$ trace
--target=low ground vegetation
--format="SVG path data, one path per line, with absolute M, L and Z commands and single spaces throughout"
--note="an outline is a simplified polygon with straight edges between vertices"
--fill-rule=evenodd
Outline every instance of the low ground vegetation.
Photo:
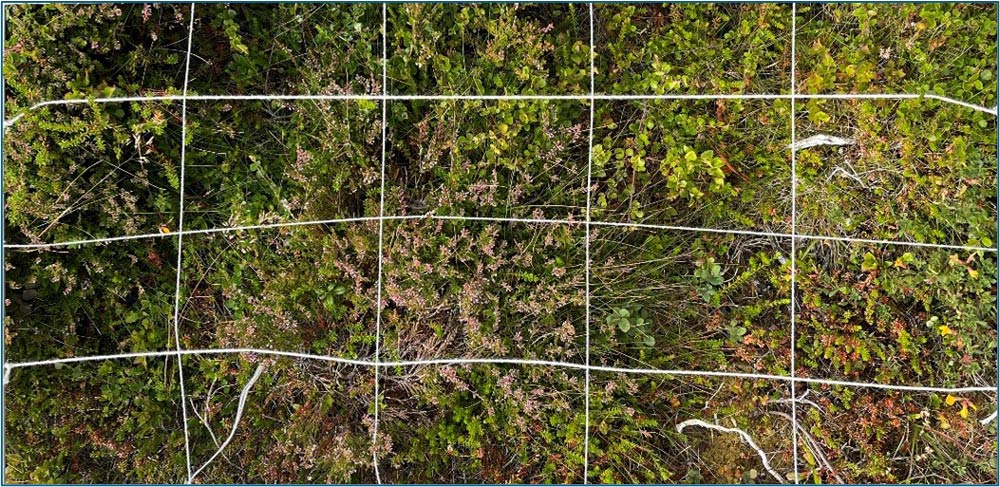
M 159 237 L 35 250 L 5 249 L 5 351 L 8 362 L 172 349 L 180 198 L 183 189 L 185 230 L 394 215 L 409 217 L 184 235 L 181 265 L 179 345 L 185 349 L 260 348 L 369 360 L 406 360 L 445 358 L 516 358 L 582 363 L 589 360 L 601 366 L 743 372 L 925 386 L 993 386 L 997 380 L 997 253 L 803 238 L 790 238 L 594 224 L 586 234 L 587 207 L 594 222 L 694 227 L 829 236 L 993 248 L 997 239 L 996 119 L 991 115 L 932 100 L 796 100 L 749 100 L 596 101 L 594 111 L 592 186 L 587 188 L 590 106 L 586 100 L 391 101 L 384 124 L 380 101 L 200 101 L 187 103 L 184 184 L 180 185 L 181 103 L 175 102 L 98 103 L 24 111 L 33 103 L 50 99 L 181 93 L 183 89 L 189 5 L 8 6 L 5 69 L 7 118 L 25 113 L 4 135 L 5 242 L 40 243 L 154 233 Z M 937 394 L 798 384 L 794 405 L 787 382 L 591 372 L 589 452 L 585 452 L 586 376 L 578 369 L 479 364 L 379 368 L 377 440 L 373 368 L 251 355 L 185 355 L 183 365 L 192 465 L 206 463 L 234 426 L 239 392 L 262 366 L 231 445 L 196 478 L 198 482 L 374 482 L 373 451 L 383 482 L 583 482 L 585 453 L 590 482 L 773 482 L 757 454 L 732 435 L 675 425 L 690 418 L 744 429 L 786 482 L 794 478 L 791 409 L 797 407 L 799 474 L 807 482 L 996 482 L 996 422 L 979 423 L 997 407 L 995 394 Z M 589 94 L 589 12 L 586 5 L 393 5 L 388 8 L 388 86 L 382 86 L 381 5 L 250 5 L 198 4 L 194 27 L 189 94 Z M 16 369 L 4 391 L 7 482 L 172 482 L 186 477 L 178 360 L 172 357 Z M 937 93 L 986 106 L 996 105 L 996 7 L 987 5 L 838 5 L 798 6 L 795 89 L 800 93 Z M 603 93 L 787 93 L 792 89 L 791 7 L 777 4 L 657 5 L 596 5 L 596 91 Z M 791 124 L 798 140 L 821 133 L 851 140 L 848 144 L 797 150 L 798 185 L 792 190 Z M 430 216 L 564 220 L 554 224 L 436 219 Z M 586 322 L 586 241 L 590 244 L 590 322 Z M 382 132 L 387 133 L 384 182 L 381 175 Z

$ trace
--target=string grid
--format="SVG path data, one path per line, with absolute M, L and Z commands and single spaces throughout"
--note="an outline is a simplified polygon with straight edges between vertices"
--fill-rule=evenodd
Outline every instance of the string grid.
M 98 245 L 137 239 L 177 238 L 177 270 L 173 320 L 174 350 L 76 357 L 4 364 L 4 385 L 11 371 L 21 368 L 137 358 L 177 358 L 184 426 L 187 484 L 206 466 L 192 474 L 182 357 L 193 355 L 251 354 L 322 361 L 362 367 L 373 367 L 375 374 L 372 435 L 372 459 L 377 482 L 382 484 L 377 451 L 380 400 L 379 371 L 387 367 L 486 364 L 556 367 L 583 371 L 585 375 L 584 483 L 588 482 L 590 426 L 590 371 L 630 374 L 755 379 L 789 383 L 791 394 L 792 445 L 794 483 L 798 484 L 798 423 L 796 411 L 796 383 L 902 391 L 946 393 L 996 392 L 997 388 L 985 386 L 941 387 L 887 384 L 802 377 L 796 375 L 796 241 L 800 239 L 920 247 L 995 253 L 999 249 L 990 247 L 802 234 L 797 232 L 797 175 L 795 141 L 796 99 L 899 100 L 922 99 L 934 100 L 997 116 L 997 107 L 987 107 L 935 94 L 798 94 L 795 84 L 796 10 L 793 2 L 791 25 L 791 89 L 789 94 L 616 95 L 595 93 L 595 16 L 593 3 L 588 3 L 589 23 L 590 80 L 589 93 L 581 95 L 392 95 L 388 93 L 387 54 L 387 4 L 382 3 L 382 94 L 334 95 L 187 95 L 196 5 L 191 3 L 184 82 L 181 95 L 140 96 L 42 101 L 3 121 L 4 128 L 14 125 L 29 112 L 52 106 L 140 102 L 181 102 L 180 195 L 177 232 L 140 234 L 49 243 L 3 244 L 4 249 L 36 250 L 87 245 Z M 380 361 L 384 221 L 425 219 L 584 226 L 585 236 L 585 363 L 522 359 L 448 359 Z M 789 375 L 713 371 L 627 368 L 592 365 L 590 358 L 591 286 L 591 228 L 603 226 L 744 235 L 791 241 L 791 292 L 790 315 L 791 337 L 791 369 Z M 715 100 L 720 99 L 789 100 L 791 105 L 791 233 L 749 230 L 693 227 L 635 223 L 591 221 L 591 205 L 595 102 L 600 101 L 658 100 Z M 356 223 L 378 221 L 378 263 L 375 352 L 373 361 L 257 348 L 185 349 L 181 346 L 179 328 L 183 238 L 190 235 L 336 223 Z M 186 109 L 188 101 L 236 101 L 240 100 L 282 100 L 375 101 L 381 103 L 381 190 L 379 216 L 290 222 L 193 230 L 184 230 L 184 187 L 186 144 Z M 387 133 L 387 105 L 393 101 L 418 101 L 452 100 L 575 100 L 589 102 L 587 193 L 585 220 L 530 218 L 504 218 L 450 215 L 385 215 L 385 176 Z M 243 392 L 241 409 L 252 381 Z M 258 368 L 253 380 L 261 374 Z

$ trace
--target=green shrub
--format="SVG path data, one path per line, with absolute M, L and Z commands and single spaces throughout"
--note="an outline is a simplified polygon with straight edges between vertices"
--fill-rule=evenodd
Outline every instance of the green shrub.
M 772 4 L 725 4 L 715 5 L 644 4 L 640 5 L 595 5 L 597 29 L 596 48 L 596 91 L 602 93 L 635 94 L 788 93 L 790 89 L 791 48 L 790 44 L 791 16 L 788 6 Z
M 934 93 L 987 106 L 996 105 L 997 44 L 986 40 L 995 38 L 997 32 L 996 7 L 983 4 L 956 4 L 944 3 L 904 4 L 887 5 L 853 4 L 825 5 L 803 5 L 798 7 L 797 46 L 796 59 L 798 90 L 808 93 L 854 92 L 919 93 Z

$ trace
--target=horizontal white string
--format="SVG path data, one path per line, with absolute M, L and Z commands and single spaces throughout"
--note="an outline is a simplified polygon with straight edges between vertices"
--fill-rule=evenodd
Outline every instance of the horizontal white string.
M 5 364 L 5 368 L 9 369 L 97 361 L 135 358 L 175 356 L 179 353 L 183 355 L 236 354 L 255 354 L 281 356 L 338 363 L 347 365 L 371 367 L 405 367 L 472 364 L 516 365 L 527 366 L 554 367 L 602 372 L 653 375 L 701 376 L 743 379 L 754 379 L 850 387 L 920 392 L 957 393 L 986 392 L 996 392 L 998 387 L 977 386 L 955 387 L 937 387 L 900 385 L 799 377 L 794 378 L 778 375 L 735 372 L 615 367 L 556 361 L 524 359 L 492 358 L 466 358 L 387 361 L 374 362 L 369 360 L 344 358 L 304 353 L 251 348 L 193 349 L 128 353 L 55 359 Z
M 229 227 L 222 227 L 210 229 L 185 230 L 178 232 L 137 234 L 135 235 L 70 241 L 40 244 L 5 244 L 3 248 L 18 249 L 40 249 L 44 248 L 103 243 L 117 241 L 150 238 L 160 238 L 181 235 L 206 234 L 289 227 L 344 223 L 354 223 L 370 221 L 378 221 L 381 217 L 353 217 L 349 218 L 319 220 L 299 221 Z M 422 215 L 414 216 L 384 217 L 383 219 L 403 220 L 410 219 L 419 219 L 426 218 Z
M 424 214 L 375 217 L 358 217 L 320 220 L 300 221 L 194 230 L 184 230 L 179 232 L 138 234 L 134 235 L 38 244 L 4 244 L 4 249 L 40 249 L 91 244 L 99 244 L 116 241 L 166 237 L 180 235 L 206 234 L 289 227 L 388 220 L 419 220 L 423 219 L 440 220 L 474 221 L 504 223 L 544 224 L 569 225 L 586 225 L 586 220 L 515 218 Z M 989 247 L 872 239 L 838 236 L 825 236 L 764 231 L 666 225 L 640 223 L 591 221 L 590 226 L 621 227 L 752 236 L 787 239 L 795 238 L 807 240 L 836 241 L 882 245 L 893 245 L 971 251 L 997 252 L 997 248 Z
M 83 99 L 49 100 L 37 103 L 4 122 L 5 128 L 13 125 L 28 112 L 48 106 L 60 106 L 67 105 L 165 101 L 225 101 L 280 100 L 293 101 L 297 100 L 336 101 L 366 100 L 375 101 L 413 101 L 482 100 L 486 101 L 547 100 L 565 100 L 588 101 L 592 99 L 611 101 L 646 100 L 687 100 L 744 99 L 767 100 L 792 99 L 793 94 L 675 94 L 653 95 L 608 94 L 532 95 L 401 95 L 363 94 L 319 95 L 284 95 L 262 94 L 255 95 L 174 95 L 106 97 Z M 897 100 L 926 98 L 957 105 L 996 116 L 998 107 L 987 107 L 935 94 L 900 94 L 886 93 L 846 94 L 832 93 L 830 94 L 794 94 L 795 99 Z

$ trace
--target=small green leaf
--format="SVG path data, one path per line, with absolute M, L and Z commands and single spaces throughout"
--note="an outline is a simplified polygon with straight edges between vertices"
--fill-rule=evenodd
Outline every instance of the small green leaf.
M 878 268 L 878 263 L 874 255 L 870 252 L 865 252 L 864 259 L 861 266 L 862 271 L 867 272 L 875 270 Z

